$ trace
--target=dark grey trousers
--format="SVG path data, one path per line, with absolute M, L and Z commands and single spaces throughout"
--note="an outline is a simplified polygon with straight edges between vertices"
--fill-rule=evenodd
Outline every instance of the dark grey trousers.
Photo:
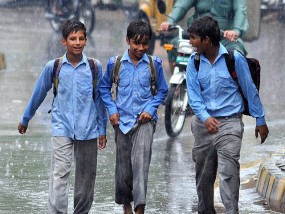
M 193 159 L 195 163 L 196 177 L 196 183 L 198 198 L 198 214 L 215 214 L 216 212 L 214 206 L 214 184 L 218 170 L 219 180 L 220 194 L 227 214 L 237 214 L 238 212 L 239 189 L 240 185 L 240 178 L 239 174 L 240 170 L 240 166 L 239 162 L 241 145 L 244 129 L 244 125 L 240 116 L 234 116 L 236 117 L 222 118 L 217 118 L 221 122 L 219 132 L 215 134 L 209 134 L 201 120 L 197 118 L 194 119 L 191 125 L 192 132 L 195 139 L 194 146 L 192 151 Z
M 64 137 L 53 137 L 53 145 L 54 147 L 52 159 L 49 187 L 49 214 L 67 214 L 68 208 L 68 180 L 72 167 L 73 156 L 74 154 L 75 170 L 74 202 L 74 214 L 87 214 L 92 206 L 93 201 L 97 164 L 97 139 L 84 141 L 79 141 Z
M 118 127 L 115 128 L 116 132 L 116 161 L 115 182 L 116 186 L 115 195 L 115 202 L 118 204 L 125 204 L 134 201 L 134 205 L 135 209 L 138 205 L 146 205 L 146 199 L 147 187 L 149 168 L 151 159 L 152 149 L 153 136 L 154 132 L 154 126 L 150 121 L 144 124 L 140 124 L 136 129 L 132 130 L 126 134 L 123 134 Z

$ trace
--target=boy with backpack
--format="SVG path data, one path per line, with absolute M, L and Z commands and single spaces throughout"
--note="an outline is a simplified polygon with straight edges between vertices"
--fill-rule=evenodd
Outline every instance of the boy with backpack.
M 242 95 L 247 99 L 249 112 L 256 120 L 255 136 L 260 135 L 262 144 L 266 139 L 269 132 L 265 119 L 265 113 L 257 90 L 252 80 L 247 61 L 245 57 L 237 51 L 233 51 L 235 63 L 235 69 L 238 82 L 234 80 L 228 70 L 225 58 L 228 53 L 227 49 L 220 43 L 220 29 L 216 20 L 208 16 L 205 16 L 194 21 L 188 29 L 191 45 L 196 48 L 196 52 L 190 56 L 187 67 L 187 91 L 190 105 L 197 117 L 192 121 L 191 128 L 195 140 L 192 152 L 192 156 L 195 163 L 196 177 L 196 185 L 198 197 L 198 213 L 216 213 L 214 206 L 214 185 L 217 172 L 219 177 L 220 194 L 227 213 L 235 214 L 239 213 L 238 207 L 240 182 L 239 171 L 240 167 L 239 160 L 244 127 L 242 116 L 245 108 Z M 196 54 L 200 56 L 199 69 L 197 70 L 195 64 L 195 60 Z
M 59 60 L 52 60 L 47 63 L 40 76 L 36 84 L 32 95 L 21 120 L 18 126 L 19 133 L 23 134 L 27 131 L 28 124 L 52 87 L 54 84 L 54 98 L 51 111 L 52 117 L 52 137 L 53 147 L 51 169 L 50 175 L 48 203 L 49 213 L 67 213 L 68 209 L 68 181 L 72 166 L 72 161 L 74 157 L 75 167 L 74 202 L 74 213 L 79 214 L 88 213 L 93 202 L 97 163 L 97 150 L 105 148 L 107 140 L 106 136 L 107 114 L 99 92 L 99 85 L 102 78 L 102 67 L 100 62 L 95 59 L 89 59 L 82 53 L 87 41 L 85 25 L 80 22 L 75 20 L 68 20 L 63 24 L 62 35 L 62 43 L 66 48 L 66 54 Z
M 148 175 L 151 158 L 153 137 L 155 130 L 155 126 L 158 119 L 157 112 L 158 107 L 165 99 L 168 89 L 162 66 L 162 61 L 157 56 L 149 57 L 146 53 L 150 45 L 151 33 L 150 26 L 144 21 L 138 20 L 130 23 L 127 29 L 126 42 L 130 47 L 117 61 L 115 56 L 108 59 L 107 68 L 100 86 L 101 95 L 109 114 L 109 119 L 115 130 L 116 152 L 115 191 L 115 203 L 123 205 L 124 213 L 127 214 L 133 213 L 131 203 L 134 200 L 134 209 L 136 214 L 140 214 L 144 213 L 146 202 L 147 185 Z M 117 97 L 113 101 L 111 92 L 112 84 L 116 85 L 114 92 Z M 152 65 L 155 69 L 155 81 L 152 81 Z M 115 72 L 115 67 L 119 67 L 119 73 Z M 120 66 L 117 66 L 119 62 Z

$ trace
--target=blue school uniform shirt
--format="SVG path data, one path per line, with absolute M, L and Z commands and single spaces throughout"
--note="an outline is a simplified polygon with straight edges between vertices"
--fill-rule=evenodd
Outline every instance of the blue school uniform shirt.
M 60 136 L 78 140 L 88 140 L 97 138 L 100 135 L 106 135 L 107 113 L 103 103 L 99 95 L 99 85 L 102 78 L 102 68 L 101 64 L 97 59 L 98 73 L 98 78 L 95 91 L 95 95 L 93 98 L 93 79 L 89 64 L 86 56 L 83 53 L 83 57 L 76 67 L 73 67 L 68 61 L 64 54 L 59 77 L 58 91 L 53 103 L 51 112 L 52 116 L 52 136 Z M 50 60 L 46 65 L 38 79 L 31 97 L 22 118 L 21 123 L 26 127 L 38 108 L 46 97 L 48 91 L 52 88 L 52 84 L 54 60 Z
M 195 67 L 194 62 L 195 52 L 190 56 L 187 67 L 186 82 L 187 80 L 187 91 L 189 99 L 189 104 L 197 116 L 204 122 L 210 117 L 217 117 L 228 116 L 244 112 L 243 99 L 238 89 L 238 85 L 235 80 L 231 77 L 226 64 L 224 54 L 228 54 L 226 48 L 220 43 L 219 53 L 212 65 L 207 58 L 201 53 L 199 71 L 198 73 Z M 252 80 L 247 62 L 244 56 L 243 56 L 238 52 L 234 50 L 235 64 L 235 68 L 238 80 L 244 95 L 247 98 L 249 106 L 249 111 L 254 118 L 256 118 L 256 125 L 260 126 L 265 124 L 265 113 L 257 90 Z
M 112 100 L 111 92 L 112 82 L 112 74 L 116 58 L 117 57 L 111 57 L 108 61 L 106 71 L 103 77 L 103 79 L 100 85 L 100 89 L 101 95 L 110 116 L 111 114 L 120 113 L 120 121 L 119 127 L 124 134 L 131 130 L 131 129 L 137 121 L 142 112 L 146 112 L 152 115 L 153 119 L 157 121 L 158 120 L 157 109 L 164 100 L 167 94 L 168 88 L 164 75 L 161 58 L 153 56 L 156 73 L 157 94 L 153 97 L 150 87 L 150 73 L 149 59 L 145 53 L 136 65 L 133 64 L 130 58 L 127 50 L 123 55 L 121 59 L 121 66 L 119 76 L 118 92 L 115 101 Z

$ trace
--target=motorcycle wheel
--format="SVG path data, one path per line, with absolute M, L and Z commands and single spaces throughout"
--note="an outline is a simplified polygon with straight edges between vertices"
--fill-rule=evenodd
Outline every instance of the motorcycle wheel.
M 95 11 L 94 7 L 90 1 L 83 1 L 85 2 L 81 3 L 81 6 L 79 14 L 79 21 L 83 23 L 86 27 L 86 31 L 87 35 L 90 35 L 93 31 L 95 27 L 96 24 Z
M 184 126 L 185 121 L 186 117 L 186 111 L 182 109 L 184 100 L 184 97 L 187 96 L 186 88 L 186 84 L 182 84 L 176 85 L 178 84 L 172 84 L 169 89 L 168 91 L 167 100 L 165 106 L 165 125 L 166 131 L 169 137 L 177 137 L 181 132 Z

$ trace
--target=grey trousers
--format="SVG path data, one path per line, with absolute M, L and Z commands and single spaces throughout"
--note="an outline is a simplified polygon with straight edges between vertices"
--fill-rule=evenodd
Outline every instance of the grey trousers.
M 115 128 L 116 136 L 116 161 L 115 182 L 116 186 L 115 191 L 115 202 L 118 204 L 126 204 L 134 201 L 134 205 L 135 209 L 138 205 L 146 205 L 146 197 L 149 168 L 151 160 L 152 148 L 153 136 L 155 128 L 155 125 L 150 122 L 144 124 L 140 124 L 137 128 L 132 130 L 126 134 L 123 134 L 118 127 Z
M 192 122 L 191 127 L 195 140 L 192 152 L 193 159 L 195 163 L 196 179 L 196 185 L 198 197 L 198 214 L 215 214 L 216 212 L 214 206 L 214 185 L 217 173 L 218 171 L 219 179 L 220 194 L 227 214 L 237 214 L 238 212 L 239 189 L 240 185 L 240 166 L 239 162 L 241 145 L 244 129 L 244 125 L 241 116 L 233 116 L 235 117 L 217 118 L 221 122 L 219 132 L 215 134 L 209 134 L 201 120 L 196 117 Z
M 74 214 L 87 214 L 89 211 L 93 202 L 95 180 L 96 176 L 97 162 L 97 139 L 83 141 L 79 141 L 64 137 L 53 137 L 53 152 L 51 164 L 51 169 L 49 185 L 49 202 L 48 206 L 50 214 L 67 214 L 68 210 L 68 191 L 69 177 L 72 167 L 73 156 L 74 157 L 75 169 L 74 203 Z

